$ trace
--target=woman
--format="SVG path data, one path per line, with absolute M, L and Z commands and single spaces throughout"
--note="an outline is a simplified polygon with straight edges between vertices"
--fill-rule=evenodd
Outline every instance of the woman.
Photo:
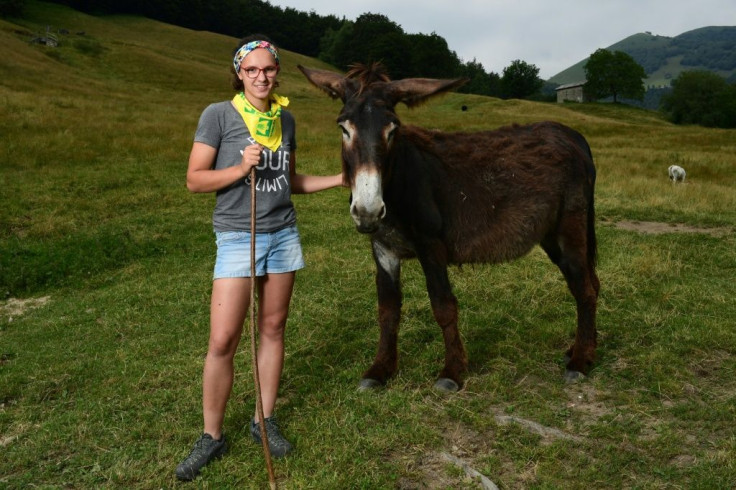
M 343 185 L 342 175 L 326 176 L 309 176 L 295 173 L 295 124 L 292 115 L 284 109 L 289 100 L 274 93 L 280 68 L 278 50 L 266 36 L 258 35 L 242 39 L 233 55 L 233 87 L 238 91 L 233 100 L 212 104 L 205 109 L 200 118 L 189 160 L 186 185 L 191 192 L 216 192 L 217 198 L 213 218 L 217 249 L 211 300 L 209 345 L 203 373 L 203 408 L 204 430 L 188 456 L 176 468 L 178 479 L 189 480 L 195 478 L 203 466 L 226 451 L 227 445 L 222 430 L 225 409 L 233 384 L 233 360 L 249 306 L 250 292 L 250 217 L 251 168 L 256 167 L 256 271 L 259 303 L 258 312 L 259 344 L 257 356 L 264 417 L 271 452 L 274 457 L 283 457 L 293 446 L 282 436 L 273 414 L 284 360 L 284 333 L 296 271 L 304 267 L 294 207 L 290 197 L 292 193 L 311 193 Z M 251 435 L 256 442 L 261 443 L 257 413 L 251 421 Z

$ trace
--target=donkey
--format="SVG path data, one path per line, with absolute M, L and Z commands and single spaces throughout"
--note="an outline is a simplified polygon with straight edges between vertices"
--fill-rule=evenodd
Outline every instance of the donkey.
M 590 148 L 583 136 L 569 127 L 553 122 L 507 127 L 491 131 L 446 133 L 402 124 L 394 110 L 399 101 L 411 107 L 462 85 L 466 80 L 413 78 L 392 81 L 379 63 L 369 67 L 358 65 L 345 76 L 330 71 L 298 67 L 311 83 L 345 104 L 336 120 L 342 132 L 342 166 L 351 188 L 350 213 L 358 231 L 370 235 L 375 264 L 380 338 L 375 362 L 363 374 L 359 387 L 365 390 L 380 387 L 396 372 L 398 364 L 397 342 L 402 301 L 400 270 L 403 259 L 418 258 L 422 267 L 434 317 L 441 328 L 445 345 L 445 364 L 434 386 L 439 391 L 454 392 L 462 387 L 468 359 L 458 331 L 458 305 L 448 277 L 448 264 L 498 263 L 524 256 L 538 243 L 562 273 L 577 304 L 577 328 L 574 342 L 566 353 L 566 379 L 572 381 L 588 373 L 594 360 L 597 338 L 595 321 L 599 283 L 595 270 L 597 250 L 594 222 L 594 186 L 596 173 Z

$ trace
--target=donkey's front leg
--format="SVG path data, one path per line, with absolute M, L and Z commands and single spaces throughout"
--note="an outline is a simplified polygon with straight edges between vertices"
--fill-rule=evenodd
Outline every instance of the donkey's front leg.
M 445 347 L 445 365 L 434 385 L 436 390 L 444 392 L 456 392 L 462 387 L 464 374 L 467 370 L 467 357 L 458 328 L 458 313 L 457 300 L 452 291 L 447 270 L 447 263 L 442 245 L 438 243 L 426 249 L 431 253 L 419 258 L 425 275 L 427 288 L 434 316 L 442 331 Z
M 402 302 L 402 295 L 400 281 L 400 260 L 397 255 L 377 241 L 373 241 L 373 254 L 376 265 L 376 284 L 378 300 L 378 311 L 380 331 L 380 337 L 376 357 L 373 364 L 363 375 L 359 385 L 359 390 L 366 390 L 383 386 L 389 378 L 395 374 L 398 364 L 398 351 L 397 344 Z

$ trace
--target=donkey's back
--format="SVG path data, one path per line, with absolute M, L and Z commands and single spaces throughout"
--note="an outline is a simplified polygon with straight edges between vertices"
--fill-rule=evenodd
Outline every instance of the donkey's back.
M 394 167 L 394 171 L 412 173 L 414 179 L 428 179 L 436 181 L 425 185 L 413 185 L 414 191 L 396 193 L 394 197 L 401 202 L 392 203 L 400 209 L 412 208 L 411 202 L 434 203 L 416 210 L 420 213 L 430 212 L 434 206 L 441 215 L 443 240 L 453 263 L 486 262 L 500 262 L 510 260 L 526 253 L 536 244 L 558 231 L 561 218 L 575 216 L 584 217 L 593 212 L 593 190 L 595 179 L 595 169 L 589 147 L 584 137 L 569 127 L 553 122 L 543 122 L 526 126 L 508 126 L 494 131 L 447 133 L 412 127 L 402 127 L 401 136 L 408 147 L 396 156 L 404 161 Z M 413 165 L 405 163 L 412 157 L 423 160 Z M 430 189 L 433 195 L 420 195 Z

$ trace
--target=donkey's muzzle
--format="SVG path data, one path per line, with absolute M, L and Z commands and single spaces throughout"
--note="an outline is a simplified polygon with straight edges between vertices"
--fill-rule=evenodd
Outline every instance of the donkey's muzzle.
M 352 200 L 350 206 L 350 213 L 356 225 L 358 231 L 362 233 L 371 233 L 377 230 L 381 220 L 386 216 L 386 206 L 382 198 L 381 178 L 377 171 L 363 170 L 356 173 L 355 179 L 352 189 Z
M 377 230 L 381 221 L 386 216 L 386 207 L 384 202 L 382 201 L 376 206 L 368 207 L 360 205 L 357 201 L 353 201 L 350 207 L 350 213 L 356 225 L 356 229 L 361 233 L 371 233 Z

